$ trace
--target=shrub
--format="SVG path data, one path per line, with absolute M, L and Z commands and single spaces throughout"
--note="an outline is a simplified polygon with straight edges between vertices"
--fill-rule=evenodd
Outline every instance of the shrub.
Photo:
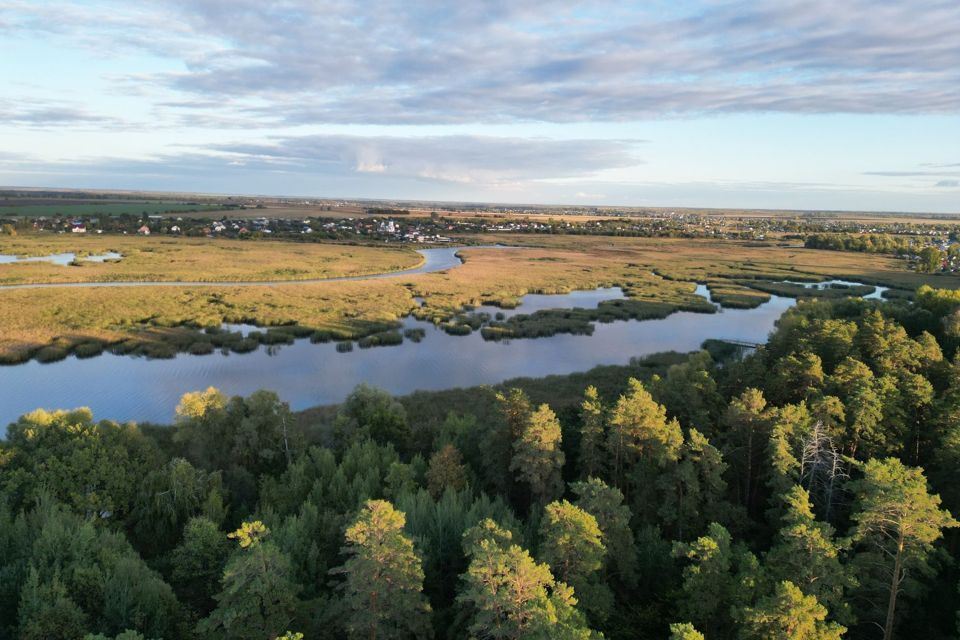
M 73 353 L 79 358 L 88 358 L 98 356 L 102 354 L 105 346 L 99 341 L 91 341 L 87 342 L 81 343 L 74 347 Z
M 53 362 L 65 359 L 69 352 L 63 348 L 55 346 L 48 346 L 42 348 L 35 354 L 35 358 L 42 363 L 46 363 Z

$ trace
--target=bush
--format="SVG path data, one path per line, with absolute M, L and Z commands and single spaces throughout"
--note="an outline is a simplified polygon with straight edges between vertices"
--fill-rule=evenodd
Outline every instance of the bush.
M 445 332 L 451 335 L 460 336 L 469 335 L 473 330 L 469 325 L 450 322 L 440 324 L 440 326 Z
M 260 341 L 263 344 L 269 345 L 282 344 L 292 344 L 296 338 L 293 335 L 283 330 L 277 329 L 271 329 L 261 336 Z
M 42 363 L 46 363 L 53 362 L 65 359 L 69 352 L 63 348 L 55 346 L 48 346 L 42 348 L 35 354 L 35 358 Z
M 98 356 L 102 354 L 105 346 L 99 341 L 91 341 L 78 344 L 73 351 L 77 358 L 89 358 Z
M 214 350 L 214 346 L 212 342 L 208 341 L 199 341 L 191 344 L 189 348 L 189 353 L 196 355 L 206 355 L 211 354 Z
M 358 340 L 358 346 L 361 348 L 368 348 L 376 346 L 390 346 L 402 344 L 403 336 L 397 331 L 388 331 L 369 335 Z
M 423 328 L 409 328 L 404 330 L 403 335 L 405 338 L 409 339 L 413 342 L 418 343 L 424 338 L 426 333 Z
M 139 351 L 148 358 L 159 359 L 170 359 L 175 357 L 178 351 L 171 345 L 160 342 L 150 342 L 143 344 Z
M 259 345 L 259 341 L 251 336 L 256 332 L 252 332 L 250 337 L 244 338 L 230 345 L 231 350 L 236 353 L 248 353 L 257 349 Z

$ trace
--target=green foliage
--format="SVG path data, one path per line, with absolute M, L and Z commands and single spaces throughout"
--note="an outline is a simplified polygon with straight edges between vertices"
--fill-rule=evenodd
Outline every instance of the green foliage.
M 681 447 L 679 459 L 674 465 L 668 466 L 658 478 L 657 483 L 661 496 L 657 512 L 665 529 L 674 539 L 685 540 L 702 533 L 710 522 L 729 520 L 730 509 L 726 501 L 727 484 L 723 477 L 727 467 L 720 452 L 696 429 L 691 428 L 685 441 Z
M 931 246 L 927 246 L 921 250 L 918 257 L 917 270 L 926 273 L 931 273 L 940 270 L 942 262 L 944 258 L 944 253 L 938 248 Z
M 619 489 L 610 487 L 597 478 L 591 478 L 586 481 L 573 483 L 569 488 L 577 497 L 575 504 L 582 509 L 594 516 L 601 531 L 601 539 L 608 552 L 604 559 L 606 568 L 614 569 L 613 574 L 624 584 L 634 587 L 637 577 L 637 550 L 635 545 L 633 532 L 630 526 L 631 512 L 623 503 L 624 496 Z
M 145 437 L 134 424 L 123 425 L 107 421 L 95 423 L 89 409 L 78 410 L 49 412 L 38 410 L 22 417 L 8 428 L 2 476 L 0 486 L 10 498 L 12 508 L 19 509 L 31 505 L 42 495 L 49 495 L 88 517 L 122 521 L 131 510 L 142 473 L 156 464 L 158 453 L 153 442 Z
M 613 461 L 612 475 L 618 487 L 624 489 L 628 469 L 636 468 L 641 460 L 648 466 L 661 466 L 676 459 L 683 439 L 680 427 L 676 420 L 668 422 L 664 407 L 656 403 L 640 381 L 632 378 L 628 382 L 628 392 L 620 397 L 610 414 L 608 433 L 608 452 Z M 641 483 L 634 479 L 634 486 Z
M 544 404 L 530 415 L 519 436 L 513 443 L 513 455 L 510 465 L 518 480 L 526 485 L 534 502 L 543 504 L 561 494 L 563 490 L 561 470 L 565 460 L 565 456 L 561 448 L 561 428 L 558 419 L 548 405 Z
M 465 535 L 465 546 L 472 561 L 463 577 L 464 586 L 457 600 L 471 611 L 470 633 L 477 637 L 508 640 L 585 640 L 595 637 L 578 611 L 572 589 L 564 583 L 556 581 L 547 565 L 536 563 L 527 551 L 512 542 L 512 535 L 488 519 Z
M 605 431 L 605 409 L 599 397 L 597 388 L 591 385 L 585 390 L 580 412 L 581 422 L 581 430 L 579 464 L 580 475 L 584 478 L 588 478 L 601 475 L 604 469 L 605 461 L 604 457 Z
M 721 419 L 721 425 L 724 429 L 723 451 L 731 473 L 739 502 L 753 514 L 761 502 L 759 493 L 763 456 L 770 432 L 770 415 L 767 409 L 767 403 L 762 392 L 754 388 L 748 388 L 737 397 L 731 400 Z
M 356 388 L 339 408 L 335 425 L 335 434 L 339 448 L 345 448 L 352 444 L 369 438 L 380 444 L 391 444 L 401 451 L 406 451 L 410 444 L 410 429 L 404 408 L 385 391 L 362 384 Z
M 226 510 L 222 493 L 221 473 L 215 472 L 209 473 L 196 468 L 183 458 L 174 458 L 162 467 L 147 474 L 141 482 L 130 518 L 134 539 L 140 543 L 141 548 L 151 555 L 170 549 L 178 542 L 184 527 L 191 517 L 202 515 L 218 525 L 224 520 Z
M 721 525 L 714 523 L 709 526 L 708 534 L 690 543 L 674 543 L 673 556 L 690 561 L 683 569 L 682 597 L 678 603 L 678 612 L 682 618 L 688 619 L 700 627 L 729 632 L 733 627 L 732 612 L 751 600 L 755 586 L 758 571 L 756 559 L 747 551 L 733 545 L 729 532 Z
M 420 559 L 414 551 L 412 542 L 402 531 L 405 524 L 405 516 L 386 501 L 372 499 L 365 504 L 356 520 L 346 531 L 347 546 L 343 550 L 348 557 L 347 563 L 333 571 L 344 575 L 343 592 L 343 604 L 347 613 L 345 624 L 349 637 L 377 639 L 410 638 L 431 638 L 430 607 L 422 593 L 424 575 Z
M 902 254 L 911 251 L 914 243 L 913 237 L 889 234 L 859 234 L 814 233 L 806 236 L 805 241 L 805 247 L 810 248 L 843 251 L 851 251 L 871 253 Z
M 763 567 L 767 579 L 777 583 L 789 580 L 805 595 L 814 597 L 827 608 L 834 619 L 844 624 L 850 624 L 853 620 L 846 598 L 847 592 L 857 585 L 850 569 L 841 562 L 844 547 L 834 540 L 834 529 L 828 524 L 816 521 L 809 500 L 809 494 L 802 487 L 796 486 L 783 497 L 786 507 L 783 524 L 770 551 L 764 557 Z
M 918 578 L 931 575 L 933 570 L 929 562 L 934 542 L 943 535 L 943 530 L 960 525 L 949 513 L 941 509 L 939 496 L 928 492 L 927 483 L 921 469 L 908 467 L 894 457 L 881 460 L 871 460 L 861 465 L 863 477 L 851 483 L 850 490 L 856 497 L 856 504 L 853 510 L 851 538 L 860 551 L 856 558 L 862 590 L 868 597 L 867 601 L 878 601 L 868 596 L 873 592 L 880 592 L 886 605 L 874 610 L 867 608 L 860 617 L 874 620 L 883 627 L 885 640 L 892 637 L 896 623 L 897 603 L 901 591 L 906 595 L 915 595 L 919 587 Z
M 215 605 L 213 597 L 218 590 L 220 579 L 230 551 L 228 540 L 213 521 L 201 516 L 190 519 L 184 527 L 183 540 L 171 553 L 171 583 L 180 600 L 198 617 L 204 617 L 212 611 Z
M 467 470 L 462 461 L 462 457 L 458 449 L 453 444 L 447 444 L 431 456 L 428 469 L 426 475 L 427 487 L 433 497 L 437 498 L 448 489 L 455 491 L 461 490 L 467 482 Z
M 691 623 L 674 623 L 670 625 L 670 633 L 669 640 L 705 640 L 704 635 L 698 631 L 696 629 Z
M 175 637 L 180 608 L 170 587 L 142 561 L 122 535 L 105 530 L 48 499 L 42 499 L 35 509 L 21 514 L 13 524 L 14 538 L 8 552 L 0 563 L 9 587 L 20 594 L 16 613 L 20 637 L 80 638 L 88 632 L 118 633 L 126 629 L 142 632 L 149 637 Z
M 228 471 L 254 477 L 262 473 L 275 473 L 281 471 L 303 447 L 303 437 L 286 404 L 274 392 L 258 391 L 247 398 L 235 397 L 228 399 L 213 387 L 203 392 L 185 394 L 177 408 L 177 428 L 174 439 L 185 449 L 187 458 L 204 469 Z
M 664 405 L 669 415 L 678 419 L 681 424 L 704 431 L 714 426 L 724 404 L 716 383 L 712 375 L 713 362 L 708 352 L 701 351 L 691 356 L 686 362 L 670 365 L 664 378 L 655 375 L 650 384 L 651 392 L 658 402 Z
M 791 582 L 786 580 L 777 584 L 775 593 L 760 600 L 756 606 L 745 608 L 743 615 L 743 625 L 740 636 L 744 640 L 769 640 L 773 639 L 794 640 L 839 640 L 845 632 L 846 628 L 834 622 L 824 622 L 828 612 L 817 600 L 815 596 L 805 594 Z
M 949 564 L 955 545 L 942 534 L 957 524 L 947 511 L 960 508 L 960 354 L 948 327 L 960 304 L 953 291 L 920 290 L 917 303 L 862 301 L 804 302 L 784 315 L 766 348 L 716 367 L 706 354 L 669 355 L 569 376 L 516 382 L 524 389 L 421 392 L 400 400 L 361 386 L 343 406 L 294 416 L 272 393 L 230 399 L 213 389 L 183 397 L 174 428 L 96 423 L 88 411 L 38 412 L 19 419 L 0 446 L 0 638 L 182 639 L 192 637 L 267 639 L 367 637 L 594 638 L 593 625 L 612 638 L 664 637 L 669 619 L 671 638 L 763 638 L 838 638 L 844 624 L 856 638 L 897 631 L 901 637 L 948 637 L 953 631 L 958 589 Z M 577 455 L 577 469 L 563 468 L 566 455 Z
M 600 572 L 607 554 L 607 549 L 602 542 L 602 534 L 595 517 L 588 512 L 564 500 L 546 505 L 540 525 L 540 541 L 538 557 L 550 566 L 555 576 L 572 587 L 582 609 L 594 623 L 601 623 L 610 615 L 613 605 L 613 595 L 608 586 L 601 581 Z
M 197 633 L 220 635 L 239 640 L 260 640 L 278 635 L 288 628 L 296 611 L 298 586 L 291 581 L 290 561 L 272 542 L 265 540 L 270 532 L 260 521 L 247 523 L 229 536 L 238 540 L 240 547 L 226 565 L 222 580 L 222 589 L 214 598 L 218 604 L 215 609 L 197 625 Z
M 36 570 L 32 569 L 23 588 L 18 612 L 19 624 L 18 637 L 25 640 L 63 640 L 78 639 L 83 636 L 83 631 L 87 626 L 87 617 L 77 604 L 70 598 L 64 585 L 55 575 L 49 583 L 42 583 Z

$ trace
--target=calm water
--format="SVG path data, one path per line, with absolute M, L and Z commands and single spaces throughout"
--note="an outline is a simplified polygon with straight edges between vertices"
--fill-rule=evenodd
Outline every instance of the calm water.
M 46 256 L 20 258 L 16 255 L 0 254 L 0 264 L 9 264 L 29 262 L 49 262 L 63 266 L 67 266 L 77 258 L 75 253 L 70 252 L 68 253 L 54 254 Z M 115 260 L 123 258 L 120 253 L 112 252 L 107 252 L 100 255 L 92 255 L 81 258 L 82 261 L 95 262 L 104 262 L 108 260 Z
M 179 355 L 171 360 L 153 360 L 108 354 L 83 360 L 72 357 L 49 365 L 35 362 L 0 368 L 0 426 L 35 408 L 71 408 L 88 405 L 100 419 L 170 422 L 181 394 L 214 386 L 229 394 L 247 395 L 260 388 L 275 390 L 296 409 L 342 401 L 357 384 L 364 382 L 397 394 L 494 383 L 520 376 L 534 377 L 583 371 L 602 364 L 627 364 L 631 357 L 673 350 L 683 352 L 695 350 L 709 337 L 764 343 L 778 318 L 796 302 L 791 298 L 772 296 L 769 302 L 750 310 L 729 309 L 710 314 L 679 312 L 661 320 L 596 323 L 593 336 L 557 335 L 553 337 L 496 342 L 484 341 L 478 331 L 468 336 L 451 336 L 429 323 L 407 317 L 403 328 L 425 328 L 426 336 L 419 344 L 406 340 L 402 345 L 338 352 L 334 343 L 314 344 L 302 339 L 291 345 L 264 347 L 247 354 Z M 555 295 L 527 295 L 514 311 L 482 306 L 475 311 L 508 316 L 552 308 L 595 308 L 601 301 L 625 297 L 617 287 Z M 456 247 L 420 250 L 426 261 L 420 267 L 402 272 L 346 279 L 393 277 L 446 270 L 461 264 Z M 69 286 L 144 286 L 138 283 Z M 696 293 L 709 298 L 707 287 L 699 285 Z M 878 298 L 885 288 L 879 287 L 867 298 Z M 249 332 L 253 327 L 239 325 L 228 328 Z M 155 283 L 159 286 L 185 283 Z
M 420 266 L 410 269 L 379 274 L 300 280 L 218 282 L 212 281 L 164 281 L 146 282 L 132 281 L 67 283 L 2 285 L 0 289 L 70 288 L 129 287 L 145 287 L 195 286 L 214 287 L 227 285 L 232 286 L 293 286 L 313 283 L 391 278 L 442 271 L 459 266 L 464 262 L 456 255 L 463 247 L 448 247 L 450 248 L 427 249 L 416 251 L 424 257 L 424 261 Z M 6 263 L 44 260 L 66 265 L 73 259 L 74 254 L 66 253 L 39 258 L 19 259 L 15 256 L 0 256 L 0 266 L 6 262 L 2 258 L 11 258 Z M 85 259 L 101 262 L 114 257 L 121 257 L 120 254 L 108 253 L 101 256 L 91 256 Z M 484 245 L 467 248 L 477 248 L 516 249 L 500 245 Z
M 801 285 L 809 289 L 823 289 L 828 288 L 832 285 L 858 286 L 862 283 L 844 280 L 834 279 L 815 283 L 792 281 L 783 281 L 788 283 Z M 874 285 L 875 291 L 862 297 L 865 299 L 883 300 L 883 293 L 889 290 L 889 287 Z
M 73 357 L 50 365 L 34 362 L 0 369 L 0 424 L 36 408 L 69 408 L 88 405 L 99 418 L 164 422 L 172 420 L 175 407 L 182 393 L 214 386 L 229 394 L 249 394 L 262 387 L 274 390 L 295 409 L 342 401 L 357 384 L 365 382 L 397 394 L 492 383 L 519 376 L 541 376 L 582 371 L 601 364 L 626 364 L 631 357 L 671 350 L 686 351 L 696 350 L 707 337 L 764 342 L 780 315 L 794 303 L 793 299 L 773 296 L 770 301 L 754 310 L 726 310 L 713 314 L 679 312 L 661 320 L 597 323 L 593 336 L 559 335 L 547 338 L 486 342 L 477 332 L 468 336 L 451 336 L 429 323 L 407 318 L 404 327 L 423 327 L 427 335 L 419 344 L 408 341 L 399 346 L 337 352 L 334 344 L 312 344 L 304 339 L 288 346 L 262 347 L 254 353 L 198 356 L 182 354 L 171 360 L 152 360 L 107 354 L 84 361 Z M 600 300 L 623 297 L 621 290 L 615 288 L 553 296 L 527 295 L 520 308 L 506 314 L 555 307 L 595 307 Z M 496 313 L 499 309 L 483 306 L 476 310 Z M 706 296 L 706 288 L 700 286 L 697 292 Z

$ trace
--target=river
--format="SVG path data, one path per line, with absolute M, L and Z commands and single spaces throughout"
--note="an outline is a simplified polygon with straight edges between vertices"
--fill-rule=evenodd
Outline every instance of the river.
M 397 394 L 494 383 L 520 376 L 538 377 L 587 370 L 598 365 L 628 363 L 631 357 L 672 350 L 683 352 L 695 350 L 709 337 L 764 343 L 778 318 L 796 302 L 791 298 L 772 296 L 769 301 L 754 309 L 725 309 L 713 314 L 678 312 L 664 319 L 597 323 L 592 336 L 559 334 L 551 337 L 497 342 L 483 340 L 477 331 L 467 336 L 451 336 L 427 322 L 408 317 L 403 328 L 423 328 L 427 334 L 419 344 L 406 339 L 402 345 L 338 352 L 334 343 L 314 344 L 302 339 L 291 345 L 262 347 L 251 353 L 178 354 L 174 359 L 157 360 L 108 354 L 88 359 L 70 358 L 45 365 L 35 361 L 0 368 L 0 425 L 36 408 L 91 407 L 96 418 L 170 423 L 181 394 L 213 386 L 230 395 L 247 395 L 260 388 L 275 390 L 294 410 L 342 401 L 358 383 L 367 383 Z M 523 298 L 520 308 L 506 314 L 549 308 L 596 307 L 599 301 L 624 297 L 619 287 L 551 296 L 534 294 Z M 449 269 L 459 264 L 452 249 L 426 250 L 427 262 L 415 271 Z M 482 306 L 476 311 L 494 313 L 502 310 Z M 709 298 L 707 287 L 700 285 L 696 292 Z

